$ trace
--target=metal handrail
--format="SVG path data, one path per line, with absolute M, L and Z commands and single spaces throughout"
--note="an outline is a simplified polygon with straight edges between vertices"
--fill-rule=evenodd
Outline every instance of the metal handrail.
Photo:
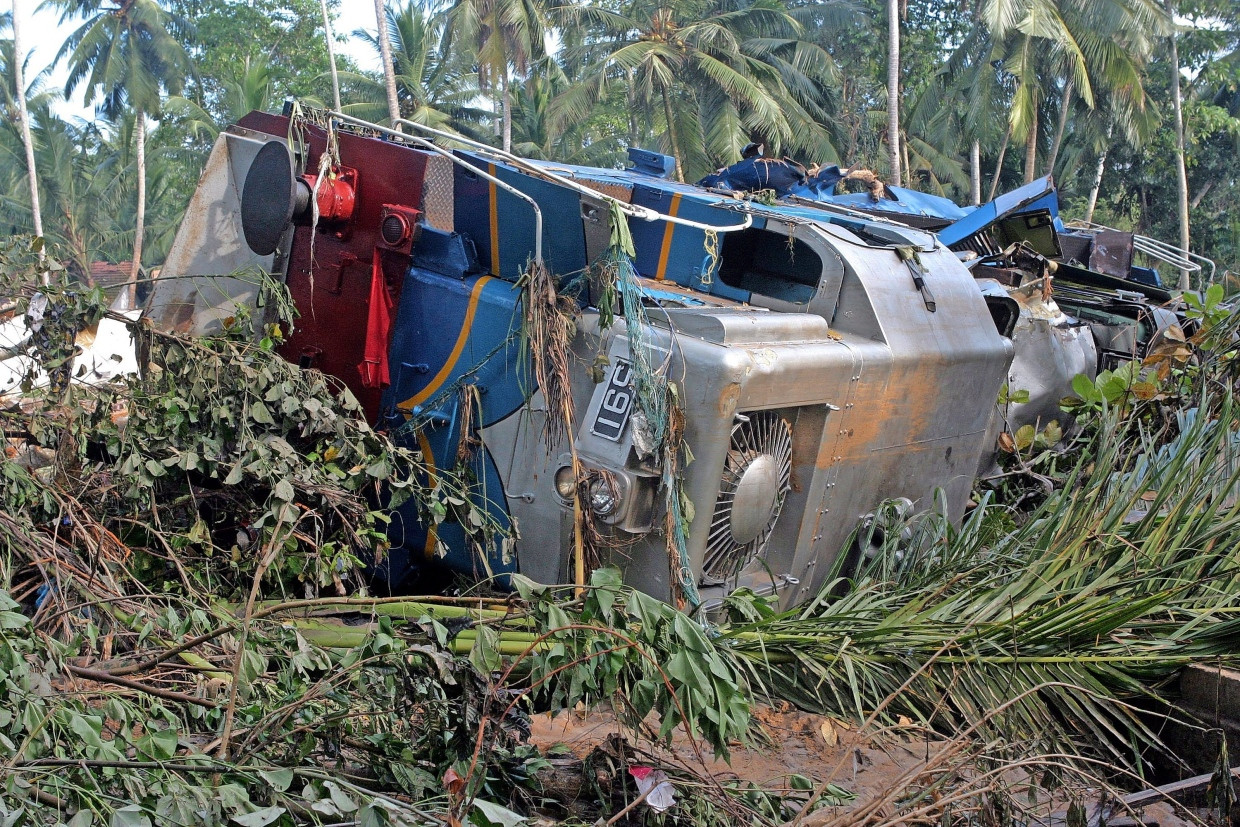
M 1178 269 L 1194 273 L 1204 272 L 1202 265 L 1193 261 L 1195 259 L 1209 266 L 1210 273 L 1208 284 L 1214 284 L 1216 276 L 1216 266 L 1214 260 L 1191 251 L 1186 251 L 1158 239 L 1133 233 L 1133 248 Z M 1074 220 L 1067 223 L 1067 227 L 1096 233 L 1102 231 L 1122 232 L 1104 225 L 1082 220 Z
M 593 198 L 613 203 L 625 214 L 650 222 L 660 220 L 709 232 L 724 233 L 742 230 L 752 226 L 752 215 L 746 213 L 741 224 L 717 226 L 669 215 L 649 208 L 623 201 L 531 163 L 527 160 L 508 152 L 468 138 L 403 119 L 397 119 L 396 122 L 445 139 L 455 141 L 477 149 L 484 154 L 493 156 L 532 175 L 551 181 Z
M 533 198 L 505 182 L 426 139 L 387 128 L 339 112 L 329 111 L 330 115 L 343 121 L 378 131 L 403 140 L 407 140 L 447 158 L 453 163 L 478 175 L 528 203 L 534 212 L 535 220 L 535 249 L 534 260 L 541 264 L 543 260 L 542 252 L 543 240 L 543 218 L 541 208 Z

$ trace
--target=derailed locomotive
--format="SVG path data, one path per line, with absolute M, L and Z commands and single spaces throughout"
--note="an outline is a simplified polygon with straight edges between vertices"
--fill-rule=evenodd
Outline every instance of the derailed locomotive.
M 396 584 L 427 563 L 496 576 L 518 572 L 541 582 L 572 582 L 574 507 L 591 509 L 611 559 L 632 585 L 665 600 L 684 589 L 709 603 L 741 585 L 795 603 L 820 588 L 857 528 L 883 501 L 903 498 L 915 509 L 941 507 L 957 518 L 965 508 L 998 394 L 1012 360 L 1012 345 L 966 267 L 931 234 L 853 212 L 770 205 L 669 181 L 659 155 L 631 152 L 636 167 L 624 171 L 537 164 L 482 147 L 457 151 L 335 114 L 286 109 L 284 116 L 253 112 L 220 135 L 147 306 L 154 324 L 204 333 L 255 299 L 252 282 L 226 275 L 257 266 L 286 281 L 302 317 L 282 348 L 287 358 L 342 378 L 377 425 L 402 435 L 435 468 L 466 462 L 470 497 L 516 540 L 478 545 L 460 523 L 425 524 L 411 504 L 394 511 L 384 574 Z M 560 278 L 581 280 L 569 380 L 575 416 L 559 445 L 543 444 L 548 405 L 526 365 L 520 275 L 534 257 Z M 633 378 L 635 351 L 675 383 L 691 458 L 677 478 L 689 522 L 680 557 L 668 551 L 664 468 L 649 450 Z M 607 252 L 618 215 L 624 215 L 633 240 L 632 292 L 642 306 L 640 331 L 620 322 L 604 327 L 590 268 Z M 574 467 L 596 473 L 606 483 L 577 503 Z
M 996 437 L 1001 428 L 1042 427 L 1065 418 L 1061 400 L 1074 394 L 1072 381 L 1079 374 L 1093 380 L 1098 373 L 1147 356 L 1166 337 L 1181 338 L 1193 328 L 1178 294 L 1163 287 L 1159 271 L 1139 264 L 1136 254 L 1149 265 L 1169 265 L 1187 277 L 1194 273 L 1202 291 L 1215 279 L 1213 261 L 1144 236 L 1077 221 L 1065 224 L 1060 215 L 1058 193 L 1053 179 L 1047 175 L 976 207 L 961 207 L 946 198 L 886 184 L 865 169 L 842 170 L 834 164 L 809 170 L 789 159 L 755 157 L 747 159 L 698 181 L 715 191 L 737 193 L 765 191 L 783 203 L 834 210 L 848 209 L 932 232 L 962 259 L 998 312 L 1002 296 L 1010 297 L 1011 332 L 1015 353 L 1009 376 L 1009 388 L 1027 400 L 1008 403 L 993 423 Z M 839 183 L 851 180 L 863 184 L 866 192 L 840 192 Z

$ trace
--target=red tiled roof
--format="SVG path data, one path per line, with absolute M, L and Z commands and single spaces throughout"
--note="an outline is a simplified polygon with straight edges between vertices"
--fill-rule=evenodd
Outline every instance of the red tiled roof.
M 93 281 L 97 286 L 108 287 L 116 286 L 126 283 L 129 279 L 132 261 L 123 261 L 118 263 L 98 262 L 92 262 L 90 268 L 90 274 Z

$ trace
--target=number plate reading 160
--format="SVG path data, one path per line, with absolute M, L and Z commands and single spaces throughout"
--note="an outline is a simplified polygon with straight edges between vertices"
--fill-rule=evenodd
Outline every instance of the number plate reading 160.
M 617 359 L 597 413 L 591 428 L 591 433 L 609 440 L 619 442 L 632 407 L 633 391 L 630 385 L 632 375 L 631 364 L 623 359 Z

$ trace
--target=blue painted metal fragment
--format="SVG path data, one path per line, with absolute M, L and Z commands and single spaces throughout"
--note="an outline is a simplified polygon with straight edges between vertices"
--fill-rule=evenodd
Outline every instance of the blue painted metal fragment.
M 986 229 L 1004 218 L 1023 212 L 1045 209 L 1050 211 L 1053 220 L 1058 222 L 1058 196 L 1051 176 L 1046 176 L 1002 195 L 993 200 L 980 206 L 951 225 L 938 231 L 939 240 L 949 247 Z M 1060 222 L 1055 229 L 1063 229 Z

